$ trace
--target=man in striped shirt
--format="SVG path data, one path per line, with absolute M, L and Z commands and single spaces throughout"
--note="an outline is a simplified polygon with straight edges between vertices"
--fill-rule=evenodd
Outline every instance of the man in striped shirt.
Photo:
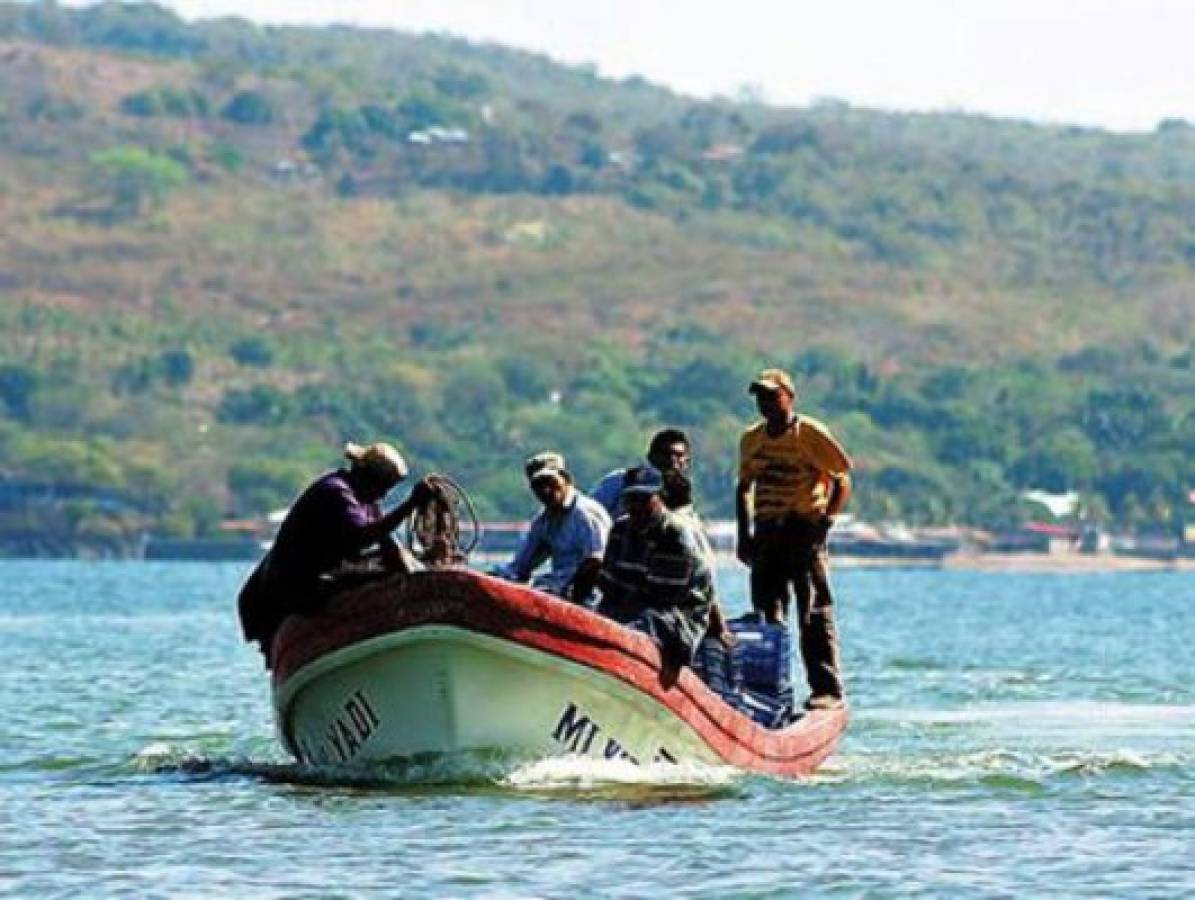
M 659 647 L 665 665 L 674 668 L 691 663 L 696 647 L 708 629 L 712 601 L 711 574 L 698 531 L 692 521 L 666 509 L 660 495 L 664 485 L 661 473 L 653 467 L 639 467 L 621 490 L 627 513 L 615 523 L 609 537 L 598 580 L 603 595 L 598 612 L 649 635 Z
M 710 633 L 728 647 L 736 643 L 717 596 L 716 562 L 702 519 L 697 513 L 693 497 L 693 488 L 690 472 L 693 460 L 690 439 L 684 431 L 669 427 L 656 432 L 649 441 L 645 464 L 612 470 L 591 490 L 591 496 L 603 506 L 615 521 L 627 513 L 622 489 L 632 482 L 641 468 L 654 468 L 659 471 L 664 483 L 659 497 L 667 509 L 687 519 L 694 528 L 711 574 Z
M 811 693 L 807 708 L 832 708 L 841 705 L 844 691 L 840 673 L 838 643 L 829 578 L 828 535 L 835 514 L 843 509 L 851 492 L 851 460 L 823 423 L 794 411 L 796 392 L 791 376 L 780 369 L 766 369 L 752 381 L 749 390 L 754 396 L 762 419 L 746 429 L 740 440 L 739 479 L 736 495 L 739 560 L 751 568 L 752 606 L 770 622 L 783 622 L 789 607 L 790 587 L 796 596 L 801 652 Z

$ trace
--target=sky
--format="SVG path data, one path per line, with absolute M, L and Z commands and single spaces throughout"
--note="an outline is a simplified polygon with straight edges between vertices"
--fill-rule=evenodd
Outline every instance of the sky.
M 617 77 L 638 74 L 692 96 L 734 95 L 747 84 L 771 103 L 801 105 L 830 97 L 855 105 L 900 110 L 958 110 L 1041 121 L 1099 126 L 1116 130 L 1149 130 L 1164 118 L 1195 118 L 1195 0 L 836 0 L 462 0 L 163 0 L 159 0 L 188 19 L 237 14 L 262 23 L 323 24 L 331 21 L 412 31 L 437 31 L 539 51 L 569 63 L 594 63 L 602 74 Z

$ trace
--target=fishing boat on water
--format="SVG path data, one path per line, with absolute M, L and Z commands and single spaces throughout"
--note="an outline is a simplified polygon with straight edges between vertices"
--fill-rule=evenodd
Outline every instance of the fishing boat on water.
M 272 654 L 274 708 L 283 745 L 302 763 L 356 767 L 443 754 L 487 752 L 532 759 L 568 754 L 645 763 L 664 761 L 731 765 L 752 771 L 790 777 L 811 774 L 835 748 L 848 722 L 846 709 L 810 711 L 780 729 L 762 726 L 714 692 L 688 667 L 669 671 L 652 640 L 593 612 L 531 588 L 462 568 L 441 568 L 375 581 L 338 594 L 318 614 L 288 618 L 274 639 Z

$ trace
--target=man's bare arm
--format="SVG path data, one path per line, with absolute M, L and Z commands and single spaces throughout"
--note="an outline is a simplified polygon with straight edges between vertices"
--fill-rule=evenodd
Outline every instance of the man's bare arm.
M 413 488 L 409 496 L 399 505 L 376 521 L 361 528 L 362 542 L 366 547 L 375 544 L 386 538 L 414 512 L 434 496 L 435 491 L 426 479 L 421 479 Z
M 752 486 L 750 482 L 740 479 L 736 487 L 736 512 L 737 532 L 736 555 L 743 564 L 751 566 L 754 554 L 753 549 L 750 495 Z
M 852 483 L 849 473 L 843 473 L 833 477 L 831 489 L 826 511 L 826 516 L 834 516 L 840 513 L 846 506 L 852 492 Z

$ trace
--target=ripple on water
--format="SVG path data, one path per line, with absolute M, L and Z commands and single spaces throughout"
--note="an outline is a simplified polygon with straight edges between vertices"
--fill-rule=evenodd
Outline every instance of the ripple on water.
M 1003 792 L 1009 791 L 1035 795 L 1072 784 L 1077 780 L 1151 778 L 1166 774 L 1182 776 L 1192 763 L 1190 756 L 1172 752 L 1147 753 L 1135 750 L 1062 750 L 1044 753 L 1002 748 L 952 753 L 937 753 L 846 755 L 837 758 L 816 777 L 855 785 L 912 784 L 948 789 L 985 788 Z
M 419 760 L 364 773 L 303 768 L 286 759 L 272 729 L 269 684 L 254 653 L 239 641 L 232 599 L 246 567 L 0 563 L 0 791 L 0 871 L 19 895 L 46 895 L 571 896 L 867 894 L 1066 895 L 1163 896 L 1195 883 L 1195 654 L 1195 581 L 1188 575 L 1099 579 L 934 573 L 838 573 L 844 652 L 857 705 L 840 753 L 815 777 L 793 782 L 722 770 L 622 769 L 569 760 Z M 746 604 L 741 576 L 722 579 L 732 613 Z

